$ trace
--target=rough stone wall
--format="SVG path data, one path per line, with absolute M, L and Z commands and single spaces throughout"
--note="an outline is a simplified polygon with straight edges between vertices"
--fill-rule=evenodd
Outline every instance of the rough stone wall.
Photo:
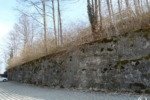
M 122 36 L 113 37 L 106 39 L 100 40 L 85 44 L 75 47 L 68 51 L 64 51 L 54 54 L 49 55 L 44 57 L 27 63 L 8 70 L 8 76 L 9 80 L 17 81 L 20 82 L 46 86 L 52 87 L 69 88 L 82 89 L 98 91 L 106 90 L 113 91 L 125 91 L 136 92 L 141 93 L 139 92 L 144 92 L 148 93 L 150 90 L 150 30 L 145 32 L 136 32 L 131 34 L 129 33 Z

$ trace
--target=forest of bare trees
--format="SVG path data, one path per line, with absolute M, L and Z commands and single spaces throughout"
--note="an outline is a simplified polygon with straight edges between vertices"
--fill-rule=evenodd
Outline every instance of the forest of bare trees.
M 107 35 L 113 34 L 113 35 L 117 34 L 126 33 L 126 32 L 135 30 L 144 28 L 149 27 L 149 21 L 150 23 L 149 17 L 150 19 L 150 14 L 149 10 L 150 2 L 149 0 L 115 0 L 117 1 L 111 0 L 87 0 L 88 4 L 88 10 L 89 20 L 91 24 L 91 28 L 93 35 L 94 38 L 96 38 L 101 34 L 109 34 Z M 103 6 L 104 4 L 105 6 L 105 7 Z
M 124 34 L 125 33 L 142 29 L 146 29 L 150 28 L 150 0 L 85 0 L 87 5 L 82 5 L 87 7 L 87 13 L 89 21 L 89 27 L 83 27 L 78 30 L 76 27 L 73 28 L 79 31 L 77 35 L 75 32 L 69 32 L 70 30 L 63 30 L 63 20 L 68 18 L 62 18 L 62 14 L 63 14 L 61 5 L 63 2 L 63 0 L 18 0 L 17 1 L 24 6 L 16 9 L 20 14 L 18 21 L 14 26 L 13 30 L 10 32 L 9 39 L 9 55 L 8 64 L 10 67 L 30 61 L 38 58 L 61 50 L 69 46 L 83 44 L 84 42 L 88 42 L 107 37 L 114 35 Z M 73 37 L 66 36 L 66 31 L 68 36 L 70 33 Z M 88 39 L 85 38 L 88 37 Z

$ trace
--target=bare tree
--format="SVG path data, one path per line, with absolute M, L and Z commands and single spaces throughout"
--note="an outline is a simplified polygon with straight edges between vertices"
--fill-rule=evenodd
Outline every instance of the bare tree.
M 17 55 L 17 53 L 20 48 L 19 47 L 21 43 L 21 39 L 20 41 L 21 37 L 20 39 L 21 35 L 20 37 L 20 32 L 19 28 L 17 24 L 15 24 L 14 28 L 9 34 L 8 41 L 9 39 L 8 44 L 8 45 L 10 49 L 11 57 L 12 58 Z
M 53 29 L 55 37 L 55 45 L 57 45 L 57 35 L 56 26 L 56 22 L 55 18 L 56 20 L 55 13 L 55 0 L 51 0 L 52 4 L 52 13 L 53 17 L 52 15 L 53 21 Z
M 20 35 L 21 33 L 23 40 L 23 44 L 25 48 L 27 44 L 28 46 L 29 41 L 30 29 L 29 23 L 30 23 L 27 16 L 24 14 L 22 15 L 21 16 L 19 22 L 18 27 L 20 27 Z
M 57 0 L 57 4 L 58 16 L 58 37 L 59 35 L 58 41 L 60 37 L 60 44 L 63 45 L 63 39 L 62 26 L 62 21 L 60 7 L 60 0 Z
M 102 19 L 103 21 L 102 12 L 102 6 L 101 8 L 102 2 L 101 1 L 103 0 L 98 0 L 99 12 L 99 20 L 100 24 L 99 27 L 100 25 L 99 30 L 102 31 L 103 30 L 103 26 Z
M 98 12 L 100 8 L 98 10 L 98 4 L 99 6 L 98 2 L 99 4 L 98 0 L 94 0 L 96 1 L 92 0 L 93 1 L 88 0 L 87 1 L 87 6 L 89 19 L 91 26 L 92 33 L 94 40 L 97 39 L 98 34 L 99 30 L 99 29 L 98 25 L 99 27 L 98 22 Z
M 134 6 L 136 15 L 139 16 L 141 13 L 140 4 L 139 0 L 134 0 Z
M 147 7 L 149 13 L 150 11 L 150 4 L 149 0 L 146 0 L 146 3 Z
M 111 7 L 110 0 L 106 0 L 107 6 L 108 11 L 109 15 L 110 24 L 112 25 L 112 14 Z
M 122 21 L 122 0 L 118 0 L 118 7 L 119 17 Z
M 42 23 L 39 21 L 34 17 L 30 14 L 31 15 L 25 14 L 29 16 L 30 16 L 35 20 L 41 24 L 42 24 L 43 28 L 43 32 L 44 42 L 45 53 L 47 54 L 48 50 L 47 49 L 47 37 L 48 31 L 47 18 L 48 14 L 47 16 L 47 10 L 46 5 L 49 0 L 34 0 L 36 1 L 30 0 L 24 0 L 27 2 L 33 7 L 34 7 L 37 12 L 41 17 L 43 21 L 42 22 Z
M 45 49 L 46 55 L 48 51 L 47 46 L 47 21 L 46 8 L 46 0 L 41 0 L 42 6 L 43 10 L 42 8 L 42 14 L 43 12 L 42 16 L 44 25 L 44 41 Z

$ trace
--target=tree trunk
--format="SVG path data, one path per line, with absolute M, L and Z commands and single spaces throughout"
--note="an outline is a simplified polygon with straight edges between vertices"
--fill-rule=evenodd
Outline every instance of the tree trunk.
M 53 29 L 54 27 L 53 31 L 54 29 L 55 41 L 55 45 L 57 45 L 57 40 L 58 42 L 57 37 L 56 27 L 55 14 L 55 5 L 54 0 L 52 0 L 52 9 L 53 21 Z
M 96 40 L 98 36 L 99 29 L 98 20 L 98 10 L 99 12 L 98 5 L 98 0 L 94 0 L 96 1 L 92 0 L 90 3 L 90 0 L 87 0 L 87 6 L 89 19 L 91 26 L 92 33 L 94 40 Z
M 60 10 L 60 0 L 57 0 L 57 5 L 58 3 L 57 7 L 58 5 L 58 26 L 60 37 L 60 44 L 63 45 L 63 40 L 62 27 L 62 23 Z
M 150 11 L 150 7 L 149 0 L 146 0 L 146 3 L 147 7 L 149 13 Z
M 119 13 L 119 17 L 122 21 L 122 0 L 118 0 L 118 9 Z
M 98 0 L 99 8 L 99 19 L 100 23 L 99 27 L 99 31 L 102 32 L 103 25 L 102 20 L 103 20 L 102 15 L 102 13 L 101 2 L 102 4 L 101 0 Z
M 108 11 L 109 15 L 110 24 L 112 25 L 112 15 L 110 3 L 110 0 L 106 0 L 107 6 Z
M 42 8 L 43 15 L 43 19 L 44 27 L 44 39 L 45 53 L 47 54 L 48 53 L 47 44 L 47 25 L 46 16 L 47 18 L 46 11 L 46 7 L 45 0 L 42 0 L 42 6 L 43 10 Z
M 136 15 L 139 16 L 140 15 L 139 2 L 138 0 L 134 0 L 134 6 Z

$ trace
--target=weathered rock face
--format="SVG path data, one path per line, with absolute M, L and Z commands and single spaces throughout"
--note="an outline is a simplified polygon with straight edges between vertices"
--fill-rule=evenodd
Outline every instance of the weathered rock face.
M 75 47 L 68 51 L 64 51 L 41 58 L 27 63 L 8 70 L 8 76 L 9 80 L 21 82 L 47 86 L 51 87 L 70 88 L 93 90 L 99 91 L 98 90 L 124 91 L 140 92 L 149 91 L 150 85 L 150 32 L 138 32 L 133 34 L 127 34 L 123 36 L 115 37 L 110 38 L 101 40 Z

